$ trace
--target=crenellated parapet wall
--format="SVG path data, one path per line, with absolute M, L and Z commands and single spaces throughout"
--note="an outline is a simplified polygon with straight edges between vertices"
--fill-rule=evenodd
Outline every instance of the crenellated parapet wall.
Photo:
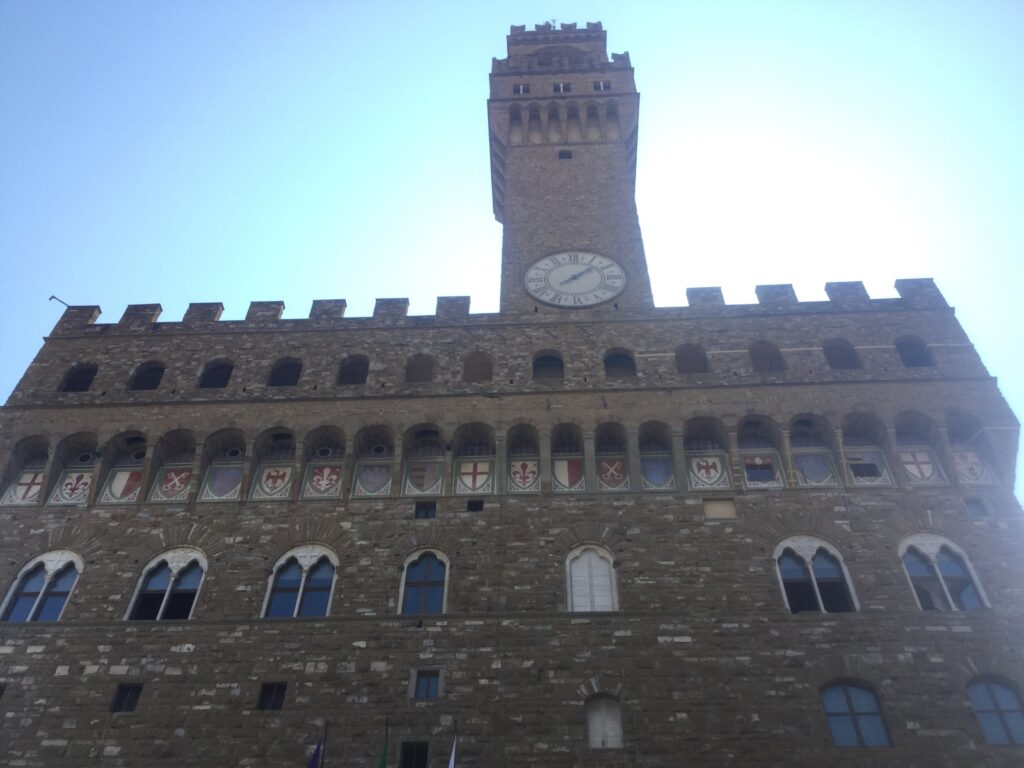
M 470 296 L 438 297 L 434 315 L 408 315 L 409 298 L 377 298 L 371 317 L 346 317 L 346 299 L 314 300 L 307 319 L 283 319 L 284 301 L 251 301 L 244 320 L 221 320 L 224 305 L 218 302 L 191 303 L 180 321 L 158 322 L 162 311 L 160 304 L 128 305 L 118 322 L 112 324 L 96 323 L 101 314 L 100 306 L 69 306 L 51 331 L 53 337 L 77 335 L 192 332 L 284 330 L 297 331 L 316 328 L 348 328 L 375 327 L 380 325 L 422 327 L 426 324 L 476 324 L 499 325 L 514 321 L 497 313 L 470 314 Z M 931 278 L 897 280 L 895 286 L 900 298 L 871 299 L 861 281 L 826 283 L 827 301 L 799 302 L 792 284 L 756 285 L 757 304 L 726 304 L 720 287 L 687 288 L 688 307 L 661 307 L 641 312 L 623 311 L 613 317 L 624 320 L 686 320 L 707 317 L 752 317 L 783 314 L 838 314 L 850 312 L 889 312 L 905 310 L 946 310 L 951 308 Z M 536 322 L 557 324 L 576 321 L 590 322 L 590 316 L 567 314 L 555 317 L 548 315 L 537 316 Z

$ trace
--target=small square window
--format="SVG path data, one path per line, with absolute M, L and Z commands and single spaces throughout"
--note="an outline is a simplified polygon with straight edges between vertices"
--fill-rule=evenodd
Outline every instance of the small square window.
M 883 477 L 881 471 L 877 464 L 872 462 L 858 461 L 851 461 L 849 464 L 851 472 L 855 478 L 875 479 Z
M 593 87 L 594 91 L 609 91 L 612 89 L 610 81 L 593 81 Z
M 287 683 L 284 682 L 262 683 L 257 708 L 260 710 L 279 710 L 283 709 L 284 701 L 287 687 Z
M 142 684 L 119 684 L 116 689 L 115 696 L 111 705 L 111 712 L 135 712 L 142 689 Z
M 402 741 L 401 746 L 399 768 L 427 768 L 428 742 L 422 741 Z
M 568 160 L 572 159 L 573 155 L 572 150 L 560 150 L 558 153 L 558 160 Z
M 469 499 L 467 502 L 467 512 L 482 512 L 484 509 L 484 501 L 481 499 Z
M 416 670 L 415 677 L 414 698 L 418 700 L 431 700 L 440 697 L 440 687 L 441 671 L 436 670 Z
M 415 503 L 414 514 L 414 519 L 432 519 L 436 518 L 437 506 L 437 501 L 418 501 Z
M 513 85 L 513 95 L 522 95 L 529 94 L 530 90 L 529 88 L 529 84 L 523 83 L 517 83 Z
M 987 505 L 983 499 L 975 497 L 968 497 L 963 499 L 964 507 L 968 517 L 975 520 L 982 519 L 986 519 L 990 517 L 991 513 Z
M 571 84 L 567 82 L 557 82 L 553 84 L 553 93 L 571 93 Z

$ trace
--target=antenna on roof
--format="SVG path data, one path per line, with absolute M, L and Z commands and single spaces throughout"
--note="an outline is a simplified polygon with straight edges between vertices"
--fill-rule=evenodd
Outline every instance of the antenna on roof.
M 66 307 L 67 307 L 71 306 L 69 305 L 61 299 L 55 295 L 51 295 L 48 300 L 50 301 L 55 300 L 56 300 L 62 304 Z

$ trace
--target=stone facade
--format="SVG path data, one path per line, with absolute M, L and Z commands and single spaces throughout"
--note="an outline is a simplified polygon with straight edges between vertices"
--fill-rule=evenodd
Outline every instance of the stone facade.
M 601 26 L 534 29 L 512 28 L 508 59 L 495 61 L 490 109 L 497 212 L 506 229 L 501 313 L 471 314 L 465 297 L 440 298 L 435 316 L 408 316 L 405 299 L 379 300 L 372 318 L 345 318 L 345 301 L 316 301 L 307 320 L 283 320 L 280 302 L 255 302 L 244 321 L 221 322 L 219 304 L 192 304 L 180 322 L 160 322 L 158 305 L 131 305 L 118 323 L 99 324 L 97 307 L 69 307 L 0 414 L 1 493 L 36 475 L 42 488 L 29 505 L 8 494 L 0 508 L 0 576 L 6 613 L 25 568 L 44 552 L 72 552 L 82 567 L 59 621 L 0 622 L 0 765 L 306 766 L 325 719 L 331 723 L 326 765 L 376 766 L 389 720 L 389 765 L 400 766 L 401 741 L 428 742 L 430 766 L 445 765 L 457 722 L 461 766 L 645 766 L 798 765 L 1011 766 L 1024 762 L 1024 747 L 988 745 L 968 698 L 968 685 L 982 679 L 1024 685 L 1021 511 L 1012 493 L 1019 426 L 943 298 L 930 280 L 900 280 L 897 299 L 870 299 L 859 283 L 830 283 L 827 302 L 798 302 L 790 286 L 759 286 L 757 305 L 725 306 L 718 289 L 690 289 L 688 307 L 653 308 L 631 199 L 637 101 L 628 56 L 606 57 Z M 631 290 L 592 309 L 566 310 L 535 303 L 523 291 L 523 270 L 540 256 L 573 247 L 616 255 L 629 276 Z M 812 537 L 840 555 L 856 611 L 791 613 L 777 567 L 779 548 L 794 537 Z M 909 536 L 939 536 L 968 561 L 983 605 L 977 610 L 922 611 L 900 559 Z M 276 566 L 294 548 L 314 544 L 336 557 L 336 575 L 327 616 L 263 619 Z M 207 568 L 188 620 L 128 621 L 141 579 L 169 549 L 199 553 Z M 838 748 L 833 743 L 820 692 L 837 681 L 860 685 L 877 695 L 891 746 Z M 619 92 L 617 132 L 570 136 L 570 95 L 549 110 L 552 77 L 581 89 L 607 78 Z M 613 558 L 615 610 L 573 611 L 566 557 L 588 544 Z M 443 614 L 402 613 L 403 580 L 413 558 L 429 549 L 447 562 Z M 576 190 L 611 165 L 609 195 L 566 204 L 528 192 L 553 163 Z M 590 748 L 585 707 L 598 696 L 614 701 L 621 714 L 622 748 Z M 529 105 L 544 90 L 537 114 L 566 116 L 558 137 L 546 126 L 537 143 L 510 141 L 509 104 Z M 436 444 L 442 484 L 438 494 L 405 494 L 407 467 L 426 438 Z M 201 480 L 232 449 L 241 474 L 237 501 L 200 501 Z M 343 490 L 332 498 L 309 498 L 300 481 L 325 447 L 341 468 Z M 193 481 L 181 501 L 151 502 L 151 491 L 166 464 L 191 469 Z M 553 462 L 568 441 L 580 456 L 583 490 L 558 493 Z M 489 493 L 457 494 L 456 473 L 465 455 L 490 466 Z M 254 499 L 253 484 L 266 462 L 293 470 L 282 499 Z M 716 444 L 726 471 L 714 488 L 694 485 L 691 460 Z M 385 464 L 391 492 L 363 498 L 354 491 L 361 460 Z M 525 447 L 540 472 L 538 492 L 512 493 L 508 474 Z M 64 471 L 77 466 L 92 481 L 80 503 L 51 503 Z M 141 473 L 135 501 L 110 501 L 103 490 L 123 465 Z M 653 444 L 668 457 L 674 485 L 650 491 L 644 461 Z M 810 443 L 831 463 L 832 482 L 809 484 L 798 458 Z M 886 482 L 865 482 L 855 456 L 866 440 L 888 468 Z M 613 443 L 630 489 L 602 490 L 602 457 Z M 441 669 L 441 696 L 426 701 L 410 695 L 416 669 Z M 849 341 L 860 367 L 832 366 L 822 349 L 834 339 Z M 110 712 L 116 687 L 143 684 L 135 712 Z M 231 376 L 221 388 L 197 387 L 209 362 L 231 361 Z M 258 709 L 261 684 L 288 683 L 282 710 Z M 774 455 L 775 487 L 757 487 L 749 458 Z M 276 360 L 302 363 L 295 385 L 269 386 Z M 164 370 L 155 389 L 130 389 L 142 366 L 157 360 Z M 360 355 L 369 361 L 365 380 L 339 384 L 340 366 Z M 554 379 L 535 370 L 537 357 L 561 358 L 564 375 Z M 60 391 L 83 365 L 96 370 L 84 391 Z M 757 364 L 756 342 L 775 345 L 783 366 Z M 707 369 L 689 368 L 681 345 L 700 345 Z M 490 375 L 465 376 L 469 355 L 490 362 Z M 436 518 L 416 519 L 413 508 L 421 500 L 436 501 Z M 957 462 L 967 450 L 985 469 L 974 476 Z M 922 460 L 932 468 L 930 483 L 913 473 Z M 572 160 L 551 159 L 558 147 L 572 147 Z

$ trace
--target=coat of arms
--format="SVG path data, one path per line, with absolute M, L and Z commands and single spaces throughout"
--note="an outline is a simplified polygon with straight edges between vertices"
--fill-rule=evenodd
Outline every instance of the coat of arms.
M 598 486 L 600 490 L 629 490 L 629 477 L 625 459 L 620 457 L 606 457 L 597 459 Z
M 491 461 L 468 460 L 457 462 L 456 471 L 456 494 L 469 494 L 490 493 L 492 486 L 492 465 Z
M 87 502 L 92 482 L 92 470 L 71 469 L 63 472 L 51 495 L 49 503 L 56 505 L 83 505 Z
M 583 490 L 585 486 L 585 481 L 582 458 L 555 458 L 552 463 L 554 490 L 563 492 Z
M 163 466 L 160 471 L 150 493 L 150 502 L 183 502 L 187 500 L 192 482 L 193 471 L 191 467 L 185 466 Z
M 312 498 L 338 497 L 341 492 L 342 465 L 338 464 L 314 464 L 307 467 L 306 478 L 302 490 L 302 498 Z
M 235 465 L 213 465 L 209 469 L 199 496 L 199 501 L 230 501 L 239 499 L 242 474 L 242 467 Z
M 691 456 L 688 461 L 690 489 L 715 488 L 730 487 L 729 479 L 726 469 L 725 456 L 716 454 Z
M 115 468 L 111 471 L 107 482 L 100 496 L 99 503 L 128 503 L 133 502 L 138 498 L 141 488 L 143 473 L 140 468 L 127 469 L 123 468 Z
M 518 493 L 535 492 L 539 490 L 539 465 L 537 459 L 512 459 L 509 464 L 508 479 L 508 490 L 512 493 Z
M 42 489 L 43 472 L 35 470 L 24 470 L 16 480 L 9 485 L 0 501 L 0 505 L 6 506 L 35 504 L 38 500 Z
M 252 490 L 251 498 L 255 500 L 288 499 L 290 495 L 292 472 L 292 467 L 285 465 L 260 465 Z

